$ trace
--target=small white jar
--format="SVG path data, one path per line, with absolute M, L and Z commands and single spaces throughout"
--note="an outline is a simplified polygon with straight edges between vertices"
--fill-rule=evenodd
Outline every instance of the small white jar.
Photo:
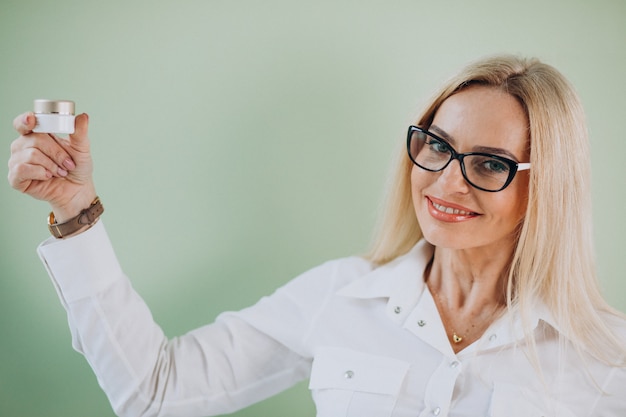
M 52 100 L 38 99 L 34 101 L 34 111 L 37 121 L 36 125 L 32 132 L 45 133 L 68 134 L 74 133 L 75 125 L 75 102 L 67 100 Z

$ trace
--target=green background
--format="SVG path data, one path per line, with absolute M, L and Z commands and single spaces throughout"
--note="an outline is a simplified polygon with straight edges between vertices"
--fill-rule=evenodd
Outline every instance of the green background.
M 441 82 L 470 60 L 498 51 L 537 56 L 559 68 L 577 86 L 587 111 L 592 143 L 594 215 L 598 265 L 604 291 L 613 306 L 626 310 L 624 251 L 626 247 L 625 187 L 626 4 L 623 0 L 521 1 L 242 1 L 236 0 L 151 2 L 2 0 L 0 4 L 0 137 L 8 160 L 10 143 L 16 136 L 10 123 L 17 114 L 30 109 L 34 98 L 63 98 L 76 100 L 78 112 L 89 112 L 98 191 L 106 207 L 104 219 L 122 265 L 170 337 L 211 321 L 219 312 L 246 307 L 302 271 L 329 259 L 363 252 L 368 245 L 392 155 L 421 104 Z M 64 312 L 34 250 L 46 236 L 47 205 L 12 191 L 6 182 L 0 186 L 0 416 L 113 416 L 86 362 L 72 350 Z M 284 394 L 243 411 L 237 416 L 310 416 L 315 413 L 304 382 Z

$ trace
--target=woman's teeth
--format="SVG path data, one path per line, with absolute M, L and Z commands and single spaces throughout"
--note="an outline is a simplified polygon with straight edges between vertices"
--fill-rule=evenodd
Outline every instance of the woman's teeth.
M 468 212 L 463 210 L 451 208 L 432 202 L 433 206 L 439 211 L 444 212 L 448 214 L 463 215 L 469 215 L 473 214 L 472 212 Z

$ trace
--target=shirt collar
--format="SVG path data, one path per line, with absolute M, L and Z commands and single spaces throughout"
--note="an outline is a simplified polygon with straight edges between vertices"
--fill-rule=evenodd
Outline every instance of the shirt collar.
M 361 299 L 388 298 L 387 311 L 390 316 L 398 320 L 405 318 L 412 309 L 416 305 L 424 290 L 425 285 L 423 277 L 424 271 L 433 256 L 434 247 L 422 239 L 408 252 L 390 262 L 375 269 L 339 290 L 337 295 Z
M 557 323 L 547 305 L 539 300 L 536 299 L 531 302 L 525 317 L 519 308 L 514 308 L 495 321 L 485 332 L 481 339 L 475 343 L 474 349 L 479 350 L 484 350 L 497 348 L 521 342 L 525 339 L 527 335 L 534 332 L 536 337 L 546 337 L 546 326 L 551 327 L 554 331 L 562 336 L 567 337 L 567 335 L 561 332 Z
M 341 296 L 362 299 L 387 298 L 387 312 L 388 316 L 398 322 L 402 322 L 416 306 L 422 295 L 426 286 L 423 278 L 424 270 L 432 258 L 435 248 L 423 238 L 408 252 L 390 262 L 375 269 L 349 284 L 339 290 L 337 294 Z M 524 337 L 524 330 L 534 331 L 542 320 L 560 333 L 557 323 L 546 304 L 539 300 L 534 300 L 525 321 L 518 309 L 509 312 L 492 324 L 489 330 L 497 334 L 497 340 L 492 337 L 491 341 L 496 345 L 518 340 Z

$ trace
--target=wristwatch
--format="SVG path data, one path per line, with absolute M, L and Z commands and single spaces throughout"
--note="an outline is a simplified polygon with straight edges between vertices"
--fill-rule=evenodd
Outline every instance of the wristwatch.
M 61 224 L 56 223 L 55 217 L 53 212 L 50 213 L 48 217 L 48 227 L 52 235 L 58 239 L 69 236 L 75 233 L 86 226 L 92 227 L 104 211 L 104 208 L 98 196 L 96 197 L 89 207 L 83 210 L 76 216 Z

